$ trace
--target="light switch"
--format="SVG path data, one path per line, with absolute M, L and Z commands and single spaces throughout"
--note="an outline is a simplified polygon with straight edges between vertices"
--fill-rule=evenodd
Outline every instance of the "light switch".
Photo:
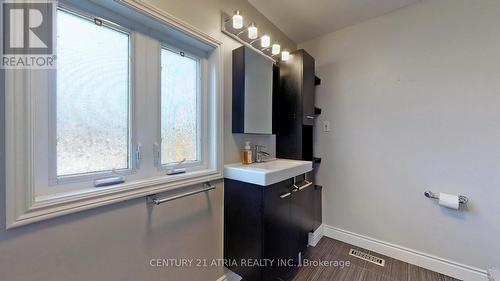
M 331 131 L 330 122 L 331 121 L 323 121 L 323 131 L 325 132 L 329 132 Z

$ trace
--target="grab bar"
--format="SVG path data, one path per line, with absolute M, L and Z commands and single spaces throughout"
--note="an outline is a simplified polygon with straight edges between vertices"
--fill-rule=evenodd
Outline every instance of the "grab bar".
M 217 187 L 209 182 L 205 183 L 204 184 L 204 188 L 202 189 L 189 192 L 161 199 L 156 197 L 158 195 L 154 194 L 149 196 L 147 198 L 148 203 L 156 205 L 160 205 L 160 204 L 178 199 L 186 197 L 211 190 L 216 188 Z

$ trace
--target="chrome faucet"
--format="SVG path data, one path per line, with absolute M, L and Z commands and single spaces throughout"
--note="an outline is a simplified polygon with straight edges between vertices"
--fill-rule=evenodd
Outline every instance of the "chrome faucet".
M 256 163 L 260 163 L 263 162 L 263 157 L 261 156 L 270 156 L 270 154 L 268 152 L 262 151 L 263 150 L 261 149 L 266 147 L 262 145 L 255 145 L 255 161 Z

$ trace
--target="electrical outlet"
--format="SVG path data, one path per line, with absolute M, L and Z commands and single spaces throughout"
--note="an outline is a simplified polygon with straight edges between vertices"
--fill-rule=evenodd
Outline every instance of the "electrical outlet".
M 325 132 L 329 132 L 331 131 L 330 122 L 331 121 L 323 121 L 323 131 Z

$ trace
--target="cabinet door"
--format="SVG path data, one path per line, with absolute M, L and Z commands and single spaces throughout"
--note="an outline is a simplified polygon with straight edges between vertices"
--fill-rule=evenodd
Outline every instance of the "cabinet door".
M 246 280 L 260 280 L 262 273 L 261 268 L 257 267 L 242 266 L 239 262 L 243 259 L 263 259 L 262 246 L 263 226 L 262 219 L 262 187 L 239 181 L 228 179 L 224 179 L 224 258 L 239 261 L 236 265 L 230 266 L 230 269 L 241 276 Z
M 315 63 L 314 58 L 307 53 L 308 52 L 303 51 L 302 72 L 303 79 L 302 86 L 302 95 L 303 117 L 303 124 L 312 126 L 314 123 L 315 114 L 314 110 L 315 102 Z
M 288 61 L 284 61 L 280 62 L 280 85 L 279 98 L 275 105 L 275 109 L 278 119 L 276 133 L 277 131 L 276 142 L 276 156 L 289 159 L 302 159 L 302 132 L 301 134 L 303 117 L 302 116 L 302 103 L 301 99 L 302 83 L 302 61 L 301 50 L 293 52 Z
M 308 244 L 308 233 L 313 231 L 315 214 L 314 201 L 315 195 L 314 184 L 312 180 L 308 180 L 309 183 L 302 181 L 295 184 L 301 188 L 293 193 L 291 203 L 291 212 L 293 224 L 295 228 L 296 237 L 295 241 L 296 245 L 295 248 L 297 252 L 303 252 L 306 248 Z M 310 179 L 311 175 L 307 178 Z
M 278 280 L 287 274 L 293 267 L 278 265 L 277 262 L 286 262 L 292 259 L 290 248 L 294 243 L 295 238 L 291 224 L 291 209 L 290 211 L 292 195 L 291 189 L 292 181 L 291 179 L 264 188 L 264 214 L 263 218 L 264 224 L 264 237 L 263 242 L 264 258 L 273 260 L 273 266 L 264 268 L 263 275 L 263 280 Z

